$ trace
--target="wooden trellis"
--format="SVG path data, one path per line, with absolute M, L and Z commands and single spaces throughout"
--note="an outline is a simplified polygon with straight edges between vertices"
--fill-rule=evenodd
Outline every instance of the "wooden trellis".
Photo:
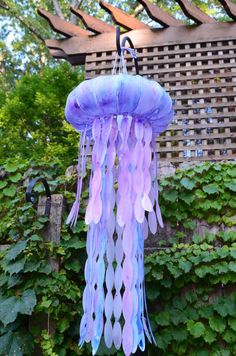
M 162 84 L 171 95 L 175 102 L 175 117 L 169 128 L 159 139 L 157 144 L 160 160 L 179 163 L 187 161 L 206 160 L 227 160 L 236 159 L 236 28 L 236 5 L 228 0 L 219 1 L 233 21 L 225 23 L 218 22 L 192 4 L 187 0 L 177 0 L 185 15 L 194 21 L 193 25 L 187 26 L 147 0 L 137 0 L 146 10 L 150 18 L 163 26 L 163 28 L 153 29 L 139 20 L 101 0 L 100 5 L 111 14 L 114 22 L 126 29 L 138 53 L 140 69 L 140 74 L 152 78 Z M 46 40 L 46 44 L 53 57 L 67 59 L 72 65 L 85 64 L 85 78 L 88 79 L 98 75 L 110 74 L 115 56 L 115 27 L 78 10 L 71 8 L 72 12 L 82 19 L 86 29 L 77 26 L 63 20 L 40 8 L 39 13 L 48 20 L 55 32 L 59 32 L 67 37 L 60 40 Z M 132 59 L 127 58 L 127 66 L 130 71 L 134 71 Z

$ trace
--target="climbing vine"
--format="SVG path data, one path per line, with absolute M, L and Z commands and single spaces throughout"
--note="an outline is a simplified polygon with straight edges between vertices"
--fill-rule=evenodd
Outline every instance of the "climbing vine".
M 160 203 L 165 221 L 170 223 L 176 232 L 165 241 L 157 237 L 157 250 L 145 257 L 146 284 L 150 318 L 158 346 L 148 346 L 149 355 L 192 355 L 227 356 L 236 354 L 236 235 L 234 228 L 236 224 L 236 164 L 223 163 L 204 163 L 185 170 L 177 170 L 175 175 L 163 179 L 160 183 Z M 18 161 L 7 161 L 0 170 L 0 355 L 32 355 L 35 348 L 40 346 L 45 356 L 82 355 L 91 355 L 89 347 L 79 350 L 77 344 L 82 307 L 83 271 L 86 255 L 85 247 L 86 227 L 83 222 L 84 206 L 82 206 L 81 213 L 77 226 L 71 230 L 63 223 L 60 246 L 55 246 L 43 240 L 43 230 L 48 222 L 46 217 L 38 217 L 35 208 L 30 204 L 26 204 L 24 196 L 27 180 L 43 173 L 48 180 L 52 191 L 63 193 L 69 206 L 74 199 L 75 177 L 65 177 L 57 164 Z M 206 221 L 209 227 L 217 227 L 217 232 L 200 236 L 193 234 L 197 221 Z M 49 262 L 49 257 L 60 259 L 60 269 L 58 273 L 52 271 Z M 102 345 L 98 353 L 102 355 L 109 354 Z M 36 189 L 39 193 L 44 189 L 39 185 Z M 82 197 L 86 200 L 87 194 L 85 190 Z M 120 354 L 113 350 L 110 354 Z

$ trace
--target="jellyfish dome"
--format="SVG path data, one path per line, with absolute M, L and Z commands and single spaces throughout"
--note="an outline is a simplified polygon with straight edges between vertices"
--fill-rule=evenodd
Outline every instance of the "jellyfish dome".
M 155 342 L 148 317 L 144 281 L 144 241 L 150 232 L 155 235 L 158 223 L 163 228 L 163 223 L 158 201 L 156 137 L 166 129 L 173 116 L 172 100 L 162 87 L 156 82 L 139 76 L 121 73 L 116 75 L 103 76 L 83 82 L 69 94 L 65 110 L 66 120 L 81 133 L 78 166 L 78 183 L 76 200 L 68 217 L 68 222 L 72 225 L 76 224 L 79 208 L 80 195 L 82 190 L 82 179 L 85 169 L 87 153 L 92 144 L 92 167 L 89 188 L 89 198 L 85 216 L 85 221 L 88 226 L 87 239 L 87 259 L 85 267 L 85 278 L 86 284 L 83 296 L 83 315 L 80 326 L 80 347 L 85 342 L 91 342 L 93 355 L 97 352 L 102 337 L 108 349 L 114 346 L 117 350 L 122 347 L 126 356 L 136 352 L 138 347 L 143 351 L 145 347 L 145 336 L 149 342 Z

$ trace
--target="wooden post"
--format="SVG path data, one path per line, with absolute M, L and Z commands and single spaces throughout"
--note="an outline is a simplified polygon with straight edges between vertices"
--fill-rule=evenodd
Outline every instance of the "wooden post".
M 64 206 L 63 202 L 64 200 L 62 194 L 55 194 L 51 196 L 51 205 L 50 212 L 49 221 L 45 228 L 43 232 L 43 237 L 45 241 L 52 242 L 57 247 L 60 243 L 61 225 Z M 30 317 L 29 322 L 29 329 L 33 328 L 35 324 L 36 326 L 40 325 L 40 329 L 47 329 L 50 335 L 53 335 L 55 332 L 55 322 L 51 319 L 49 314 L 41 313 L 36 315 L 34 314 Z M 45 196 L 40 196 L 38 204 L 37 212 L 38 216 L 43 216 L 45 213 L 45 208 L 47 197 Z M 49 257 L 48 261 L 54 272 L 59 272 L 60 266 L 60 260 Z M 34 349 L 34 356 L 43 356 L 40 346 L 36 345 Z
M 55 194 L 51 196 L 51 207 L 50 211 L 49 222 L 47 226 L 45 228 L 43 232 L 43 236 L 45 241 L 47 241 L 51 242 L 55 245 L 58 246 L 60 243 L 61 224 L 63 211 L 63 195 L 59 194 Z M 38 205 L 37 214 L 40 216 L 44 215 L 45 211 L 46 199 L 48 199 L 44 196 L 40 196 Z M 49 258 L 49 262 L 51 266 L 53 271 L 58 272 L 59 270 L 59 261 L 51 258 Z

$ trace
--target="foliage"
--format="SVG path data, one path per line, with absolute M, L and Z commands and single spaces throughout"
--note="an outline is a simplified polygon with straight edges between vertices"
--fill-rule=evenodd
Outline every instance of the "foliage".
M 150 318 L 157 342 L 157 348 L 148 345 L 149 355 L 200 355 L 219 356 L 235 354 L 236 308 L 236 232 L 223 226 L 233 224 L 233 220 L 223 220 L 224 212 L 229 215 L 235 214 L 233 191 L 236 169 L 235 164 L 223 163 L 204 163 L 184 171 L 178 170 L 174 176 L 166 178 L 160 182 L 160 202 L 165 220 L 179 225 L 180 230 L 185 221 L 191 222 L 196 219 L 210 219 L 210 225 L 219 224 L 219 231 L 215 234 L 206 234 L 206 236 L 194 236 L 191 243 L 185 243 L 185 232 L 178 232 L 168 247 L 163 248 L 159 240 L 159 250 L 145 257 L 146 285 Z M 0 349 L 2 355 L 32 355 L 35 347 L 39 344 L 45 356 L 59 355 L 91 355 L 89 347 L 79 350 L 77 344 L 82 307 L 81 303 L 84 284 L 83 277 L 83 270 L 86 257 L 85 244 L 86 227 L 83 222 L 84 206 L 82 206 L 81 215 L 74 230 L 62 225 L 61 244 L 57 247 L 43 240 L 43 230 L 48 220 L 44 217 L 38 217 L 32 205 L 24 203 L 24 171 L 30 179 L 44 172 L 52 190 L 63 193 L 70 205 L 73 199 L 74 177 L 70 178 L 59 175 L 61 167 L 54 163 L 37 165 L 27 161 L 7 161 L 1 170 L 0 191 L 0 243 L 11 245 L 0 254 Z M 60 269 L 58 273 L 52 271 L 48 259 L 60 259 Z M 210 204 L 214 201 L 221 205 L 218 210 L 219 222 L 212 219 L 216 212 Z M 103 344 L 97 354 L 104 355 L 108 353 Z M 40 192 L 44 189 L 39 185 L 34 189 Z M 29 315 L 34 313 L 30 320 L 30 329 L 28 330 Z M 84 191 L 82 196 L 86 199 L 88 191 Z M 197 205 L 197 199 L 201 199 L 201 204 Z M 176 191 L 175 200 L 172 192 Z M 54 335 L 49 331 L 54 328 Z M 115 351 L 109 354 L 120 354 Z M 204 196 L 200 195 L 199 191 L 203 192 Z
M 194 228 L 194 220 L 202 220 L 206 221 L 210 224 L 218 225 L 223 224 L 228 227 L 236 225 L 236 193 L 236 165 L 225 162 L 219 163 L 211 163 L 201 164 L 187 170 L 188 171 L 177 170 L 175 175 L 162 180 L 159 188 L 160 192 L 160 204 L 163 213 L 167 220 L 174 226 L 182 226 L 188 229 Z
M 236 279 L 236 262 L 235 258 L 236 246 L 235 242 L 236 236 L 236 231 L 226 233 L 221 231 L 214 238 L 214 243 L 219 244 L 219 248 L 211 245 L 207 236 L 200 242 L 189 244 L 177 244 L 168 249 L 163 250 L 146 257 L 145 261 L 147 294 L 150 305 L 154 305 L 151 312 L 151 321 L 156 336 L 158 347 L 161 351 L 159 355 L 184 355 L 188 354 L 195 355 L 234 355 L 236 351 L 235 344 L 236 337 L 235 333 L 236 313 L 236 292 L 234 287 Z M 158 288 L 153 288 L 154 283 Z M 154 355 L 156 350 L 152 349 Z M 212 242 L 212 235 L 210 241 Z
M 85 261 L 85 225 L 80 221 L 75 229 L 71 230 L 64 225 L 61 236 L 61 244 L 57 247 L 43 240 L 42 232 L 49 219 L 43 216 L 37 217 L 35 210 L 29 203 L 25 204 L 25 188 L 22 184 L 23 172 L 27 171 L 27 181 L 43 172 L 49 183 L 52 191 L 65 191 L 65 185 L 71 182 L 57 175 L 61 168 L 56 164 L 33 165 L 33 162 L 7 161 L 1 170 L 1 175 L 4 179 L 0 180 L 0 196 L 1 200 L 0 209 L 0 245 L 8 247 L 1 252 L 0 265 L 0 354 L 7 355 L 31 355 L 35 344 L 40 343 L 45 355 L 65 355 L 67 351 L 71 356 L 80 354 L 77 347 L 78 319 L 81 308 L 78 303 L 81 299 L 81 293 L 83 286 L 83 277 L 82 266 Z M 48 259 L 59 258 L 61 264 L 60 273 L 53 272 Z M 55 339 L 51 337 L 48 332 L 48 325 L 56 329 Z M 34 312 L 34 316 L 31 320 L 30 334 L 28 330 L 28 316 Z M 34 190 L 40 192 L 44 190 L 39 184 Z M 78 261 L 78 252 L 81 257 Z M 64 194 L 69 198 L 69 193 Z
M 3 104 L 0 108 L 0 137 L 1 141 L 0 158 L 17 157 L 28 159 L 32 158 L 48 160 L 56 158 L 63 163 L 66 168 L 71 162 L 72 158 L 77 156 L 77 149 L 78 135 L 65 120 L 64 115 L 64 110 L 67 94 L 81 81 L 82 76 L 70 68 L 68 64 L 64 63 L 53 68 L 44 68 L 39 73 L 31 75 L 27 74 L 16 83 L 16 87 L 11 89 L 7 94 Z

